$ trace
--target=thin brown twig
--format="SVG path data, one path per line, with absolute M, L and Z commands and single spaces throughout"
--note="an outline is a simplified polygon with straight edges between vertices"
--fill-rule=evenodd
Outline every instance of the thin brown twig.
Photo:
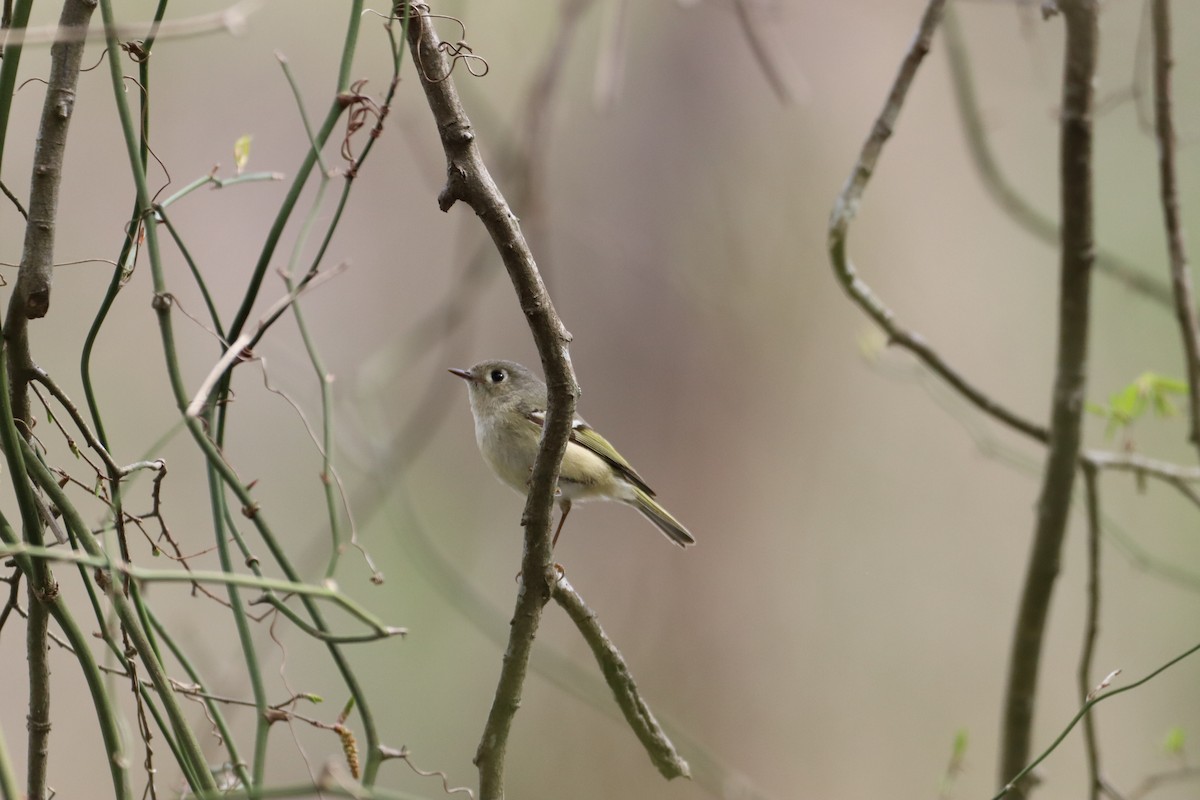
M 901 326 L 895 315 L 860 276 L 848 255 L 846 242 L 849 226 L 856 213 L 867 184 L 877 165 L 884 145 L 894 130 L 897 119 L 917 70 L 930 48 L 933 35 L 944 10 L 946 0 L 930 0 L 913 41 L 902 63 L 883 108 L 862 148 L 859 158 L 836 201 L 829 221 L 828 246 L 832 264 L 839 281 L 849 296 L 887 335 L 890 343 L 908 350 L 978 408 L 1012 428 L 1042 443 L 1050 441 L 1046 427 L 1027 420 L 1006 408 L 990 396 L 970 383 L 954 368 L 919 334 Z
M 19 608 L 19 590 L 22 573 L 19 568 L 14 567 L 12 572 L 8 578 L 2 580 L 9 585 L 9 596 L 2 609 L 0 609 L 0 634 L 2 634 L 4 626 L 11 612 Z
M 1082 469 L 1086 494 L 1087 522 L 1087 597 L 1085 617 L 1084 638 L 1077 675 L 1081 705 L 1087 702 L 1094 686 L 1091 676 L 1092 665 L 1099 628 L 1100 588 L 1100 556 L 1099 543 L 1101 528 L 1099 492 L 1097 468 L 1094 463 L 1084 462 Z M 1088 783 L 1088 800 L 1098 800 L 1102 788 L 1099 749 L 1095 726 L 1095 714 L 1087 714 L 1083 720 L 1083 733 L 1089 778 Z
M 357 550 L 371 573 L 370 581 L 378 585 L 383 583 L 383 574 L 379 569 L 368 549 L 359 540 L 356 519 L 340 471 L 330 463 L 328 471 L 321 474 L 319 479 L 324 482 L 332 481 L 344 512 L 350 529 L 349 544 Z M 255 357 L 261 371 L 264 389 L 280 397 L 298 416 L 305 430 L 319 455 L 324 459 L 327 455 L 320 439 L 302 408 L 289 394 L 271 383 L 265 357 Z M 326 380 L 331 380 L 333 376 L 326 376 Z
M 0 180 L 0 193 L 7 197 L 17 210 L 25 221 L 28 221 L 28 213 L 19 199 L 12 192 L 2 180 Z
M 83 451 L 79 449 L 79 445 L 66 428 L 59 420 L 59 415 L 55 413 L 35 385 L 30 384 L 32 389 L 48 415 L 54 420 L 54 427 L 58 428 L 72 453 L 77 453 L 78 457 L 92 468 L 97 477 L 103 477 L 104 473 Z M 97 452 L 105 466 L 116 469 L 116 465 L 108 453 L 85 424 L 79 428 L 83 433 L 84 442 Z M 71 417 L 72 421 L 78 423 L 83 422 L 83 417 L 78 416 L 79 412 L 69 398 L 65 395 L 60 396 L 56 393 L 57 387 L 53 390 L 47 386 L 47 391 L 67 409 L 67 415 Z M 35 368 L 32 376 L 38 383 L 42 383 L 41 379 L 45 374 L 41 368 Z
M 156 772 L 153 759 L 154 751 L 151 742 L 153 738 L 153 733 L 147 717 L 144 700 L 140 687 L 141 682 L 138 676 L 136 659 L 127 659 L 131 692 L 135 702 L 138 733 L 143 745 L 145 754 L 143 764 L 147 777 L 147 786 L 146 791 L 152 800 L 157 800 L 157 791 L 155 779 Z M 133 652 L 127 633 L 122 631 L 126 653 Z
M 68 653 L 75 654 L 75 650 L 72 645 L 52 630 L 51 630 L 48 637 L 49 640 Z M 28 621 L 28 612 L 18 604 L 14 609 L 17 615 L 23 619 Z
M 1154 61 L 1154 89 L 1155 129 L 1158 142 L 1160 192 L 1169 257 L 1172 294 L 1185 355 L 1185 372 L 1187 376 L 1191 441 L 1200 449 L 1200 334 L 1181 218 L 1176 159 L 1177 146 L 1172 97 L 1171 72 L 1173 61 L 1171 37 L 1172 31 L 1169 0 L 1151 0 Z
M 188 417 L 199 417 L 208 402 L 210 395 L 224 376 L 235 364 L 249 359 L 251 347 L 255 345 L 270 326 L 279 318 L 283 311 L 303 294 L 316 288 L 326 281 L 344 272 L 349 265 L 343 261 L 330 270 L 319 274 L 305 283 L 299 284 L 295 290 L 287 293 L 273 304 L 262 316 L 255 327 L 244 331 L 235 341 L 230 344 L 205 378 L 185 411 Z
M 441 780 L 443 793 L 447 795 L 464 794 L 474 800 L 474 792 L 466 787 L 450 787 L 448 775 L 444 772 L 439 770 L 430 771 L 421 769 L 412 761 L 411 754 L 406 745 L 398 749 L 380 745 L 379 750 L 384 760 L 393 759 L 403 760 L 413 772 L 422 777 L 437 777 Z

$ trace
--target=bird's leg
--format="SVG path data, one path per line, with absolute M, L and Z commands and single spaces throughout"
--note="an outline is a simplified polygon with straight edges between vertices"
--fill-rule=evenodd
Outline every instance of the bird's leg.
M 556 544 L 566 519 L 571 509 L 571 503 L 570 499 L 564 497 L 560 502 L 561 515 L 560 520 L 552 540 L 552 551 Z

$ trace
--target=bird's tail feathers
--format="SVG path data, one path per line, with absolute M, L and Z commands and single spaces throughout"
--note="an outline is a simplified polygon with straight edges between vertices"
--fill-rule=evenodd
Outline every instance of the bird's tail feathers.
M 634 496 L 630 503 L 641 513 L 665 534 L 670 540 L 681 547 L 694 544 L 695 540 L 688 530 L 652 497 L 640 487 L 634 487 Z

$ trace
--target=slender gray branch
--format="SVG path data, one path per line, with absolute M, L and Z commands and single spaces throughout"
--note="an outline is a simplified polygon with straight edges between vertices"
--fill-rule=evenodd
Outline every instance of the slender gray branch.
M 28 383 L 33 364 L 28 337 L 28 320 L 43 317 L 49 309 L 59 192 L 68 130 L 73 111 L 84 42 L 72 33 L 85 32 L 97 0 L 65 0 L 59 22 L 59 30 L 64 36 L 51 47 L 51 67 L 34 156 L 28 212 L 22 256 L 15 289 L 11 295 L 4 330 L 7 341 L 13 412 L 25 436 L 29 435 L 30 409 Z
M 1037 509 L 1035 528 L 1011 648 L 1002 724 L 999 778 L 1002 786 L 1023 770 L 1029 759 L 1039 667 L 1051 598 L 1058 573 L 1081 446 L 1089 331 L 1090 285 L 1094 255 L 1093 177 L 1092 172 L 1094 86 L 1098 46 L 1098 0 L 1060 0 L 1058 5 L 1065 20 L 1066 34 L 1060 128 L 1061 265 L 1060 270 L 1059 323 L 1048 450 Z M 1025 799 L 1030 787 L 1025 781 L 1013 787 L 1013 797 Z
M 1094 464 L 1097 468 L 1106 470 L 1130 472 L 1141 475 L 1146 475 L 1170 482 L 1192 483 L 1200 482 L 1200 467 L 1184 467 L 1173 463 L 1152 458 L 1133 453 L 1122 453 L 1092 450 L 1086 450 L 1081 457 L 1082 462 Z
M 51 49 L 51 66 L 34 157 L 23 255 L 15 292 L 10 303 L 9 318 L 17 311 L 32 320 L 44 316 L 49 309 L 54 245 L 63 160 L 69 126 L 73 113 L 84 42 L 68 35 L 55 42 Z M 96 5 L 95 0 L 65 0 L 59 22 L 59 31 L 65 34 L 86 29 Z
M 1154 51 L 1155 130 L 1158 141 L 1160 192 L 1170 263 L 1171 285 L 1175 311 L 1183 342 L 1188 390 L 1191 441 L 1200 448 L 1200 334 L 1181 218 L 1176 159 L 1177 146 L 1174 119 L 1171 82 L 1172 54 L 1170 0 L 1152 0 L 1151 10 Z
M 930 0 L 915 37 L 902 63 L 883 108 L 862 148 L 859 158 L 836 201 L 829 222 L 828 245 L 832 264 L 839 281 L 849 296 L 887 335 L 890 343 L 908 350 L 978 408 L 1012 428 L 1040 442 L 1046 443 L 1050 436 L 1044 427 L 1019 416 L 970 383 L 955 369 L 919 334 L 900 325 L 894 314 L 862 279 L 847 253 L 846 241 L 850 223 L 855 215 L 867 184 L 876 167 L 884 145 L 893 132 L 897 119 L 917 70 L 930 48 L 933 35 L 944 11 L 945 0 Z
M 48 391 L 61 405 L 75 424 L 86 442 L 98 455 L 112 474 L 119 475 L 123 474 L 123 468 L 116 464 L 107 450 L 92 431 L 74 403 L 44 369 L 35 366 L 30 377 L 45 387 Z
M 424 6 L 400 4 L 396 15 L 408 17 L 407 33 L 418 74 L 438 130 L 447 161 L 447 183 L 438 196 L 439 207 L 445 212 L 460 200 L 472 208 L 486 228 L 503 261 L 538 349 L 548 388 L 548 410 L 522 521 L 525 529 L 522 571 L 508 642 L 494 699 L 475 758 L 480 775 L 480 800 L 497 800 L 503 797 L 505 755 L 509 734 L 526 678 L 529 656 L 545 604 L 549 601 L 555 573 L 551 563 L 550 528 L 554 491 L 569 435 L 578 388 L 568 355 L 570 336 L 557 315 L 518 222 L 489 173 L 475 141 L 475 133 L 464 110 L 431 19 Z
M 1121 454 L 1093 451 L 1085 451 L 1080 458 L 1081 466 L 1085 469 L 1095 468 L 1116 471 L 1132 472 L 1140 483 L 1148 476 L 1166 483 L 1175 489 L 1194 505 L 1200 509 L 1200 494 L 1190 485 L 1200 481 L 1200 468 L 1186 467 L 1133 454 Z
M 564 575 L 559 575 L 553 589 L 553 597 L 571 618 L 590 647 L 621 711 L 659 772 L 668 780 L 678 777 L 691 777 L 689 765 L 678 753 L 670 740 L 639 693 L 635 682 L 621 654 L 604 632 L 597 619 L 595 612 L 590 609 Z

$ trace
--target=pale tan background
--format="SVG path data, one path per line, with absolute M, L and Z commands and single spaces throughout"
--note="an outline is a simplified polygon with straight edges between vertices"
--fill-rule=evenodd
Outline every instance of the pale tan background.
M 934 797 L 957 729 L 971 738 L 956 798 L 990 797 L 1006 652 L 1036 499 L 1038 449 L 982 421 L 897 353 L 864 359 L 860 345 L 871 329 L 834 282 L 824 247 L 827 213 L 877 112 L 924 5 L 920 2 L 778 3 L 778 35 L 806 97 L 783 108 L 765 86 L 726 2 L 632 4 L 624 92 L 614 109 L 597 112 L 591 94 L 606 0 L 582 20 L 540 165 L 546 180 L 542 216 L 518 207 L 573 343 L 584 414 L 623 450 L 700 540 L 680 553 L 627 508 L 587 505 L 574 513 L 556 555 L 623 651 L 653 709 L 774 798 Z M 462 289 L 462 263 L 482 239 L 469 209 L 437 210 L 443 158 L 409 63 L 404 85 L 329 253 L 352 269 L 303 301 L 336 384 L 341 465 L 359 510 L 360 535 L 388 578 L 375 588 L 352 553 L 338 576 L 343 589 L 410 633 L 408 640 L 352 648 L 387 744 L 410 746 L 421 766 L 446 770 L 453 785 L 475 785 L 472 756 L 494 687 L 519 558 L 521 500 L 491 478 L 474 449 L 465 392 L 444 370 L 493 356 L 538 361 L 498 257 L 457 334 L 413 340 L 412 324 Z M 850 236 L 850 249 L 868 282 L 970 378 L 1025 416 L 1044 419 L 1051 373 L 1056 254 L 996 212 L 967 160 L 940 38 L 922 71 Z M 288 56 L 314 119 L 325 113 L 345 24 L 346 4 L 273 1 L 252 16 L 246 34 L 161 42 L 155 50 L 153 144 L 177 188 L 219 162 L 228 174 L 236 137 L 254 135 L 250 168 L 293 172 L 308 144 L 273 50 Z M 1062 23 L 998 1 L 959 4 L 992 139 L 1013 182 L 1047 213 L 1055 210 L 1055 118 Z M 535 673 L 510 744 L 511 798 L 703 798 L 695 783 L 662 783 L 625 727 Z M 323 569 L 325 528 L 316 454 L 294 412 L 248 366 L 239 368 L 229 456 L 312 577 Z M 84 76 L 68 154 L 58 260 L 115 256 L 132 194 L 104 66 Z M 174 422 L 143 260 L 99 343 L 100 393 L 120 461 L 132 461 Z M 491 63 L 486 79 L 458 79 L 488 156 L 513 135 L 523 95 L 555 29 L 552 3 L 438 3 L 467 22 L 467 41 Z M 1096 670 L 1140 676 L 1195 641 L 1197 592 L 1141 569 L 1106 537 L 1104 614 Z M 1148 270 L 1165 276 L 1153 146 L 1128 102 L 1109 110 L 1098 123 L 1098 240 Z M 285 185 L 260 184 L 198 194 L 172 214 L 230 317 Z M 1159 746 L 1171 725 L 1196 730 L 1197 664 L 1185 662 L 1145 689 L 1102 706 L 1099 722 L 1109 777 L 1123 787 L 1172 764 Z M 1171 314 L 1097 278 L 1090 397 L 1097 402 L 1147 368 L 1179 375 L 1181 359 Z M 1048 639 L 1035 741 L 1046 744 L 1074 712 L 1083 591 L 1083 530 L 1074 522 Z M 1105 508 L 1125 533 L 1161 560 L 1191 570 L 1200 555 L 1192 512 L 1160 486 L 1139 497 L 1126 478 L 1105 477 Z M 61 797 L 95 797 L 109 779 L 75 665 L 57 660 L 52 782 Z M 76 353 L 110 272 L 102 264 L 61 268 L 50 316 L 33 329 L 35 357 L 79 397 Z M 243 697 L 234 632 L 219 610 L 176 589 L 154 591 L 179 599 L 178 621 L 219 689 Z M 168 518 L 189 551 L 211 545 L 200 457 L 181 438 L 169 445 Z M 1132 82 L 1142 4 L 1120 0 L 1103 7 L 1102 97 Z M 317 389 L 290 321 L 260 347 L 273 380 L 318 419 Z M 330 720 L 345 699 L 322 650 L 286 633 L 288 686 L 327 697 L 312 713 Z M 0 729 L 22 763 L 25 709 L 20 627 L 0 638 Z M 2 177 L 23 197 L 42 91 L 32 83 L 18 93 Z M 1193 5 L 1177 2 L 1179 115 L 1185 145 L 1199 132 Z M 1081 740 L 1076 734 L 1044 768 L 1046 799 L 1081 796 Z M 354 71 L 378 97 L 387 80 L 386 40 L 368 15 Z M 596 674 L 584 644 L 553 607 L 537 644 Z M 1140 425 L 1140 450 L 1188 462 L 1183 422 Z M 178 318 L 189 383 L 197 386 L 218 353 L 210 337 Z M 272 733 L 273 779 L 295 781 L 304 767 L 286 730 Z M 421 534 L 494 612 L 467 612 L 463 589 L 430 567 Z M 189 313 L 203 311 L 180 257 L 166 244 L 169 284 Z M 429 445 L 416 454 L 388 452 L 387 442 L 417 414 Z M 1195 148 L 1181 151 L 1185 222 L 1195 221 Z M 382 782 L 438 797 L 439 785 L 387 764 Z M 337 752 L 333 738 L 297 731 L 314 771 Z M 394 487 L 387 458 L 407 462 L 406 495 L 373 496 L 373 476 Z M 19 258 L 19 230 L 10 211 L 0 214 L 3 261 Z M 119 3 L 122 19 L 147 19 L 151 3 Z M 31 51 L 22 76 L 44 72 L 45 51 Z M 1016 451 L 1018 464 L 979 445 L 979 436 Z M 279 653 L 263 631 L 261 643 L 273 676 Z M 1089 420 L 1088 445 L 1104 446 L 1102 422 Z M 221 6 L 197 1 L 173 10 L 179 16 Z M 262 307 L 284 291 L 270 276 Z

